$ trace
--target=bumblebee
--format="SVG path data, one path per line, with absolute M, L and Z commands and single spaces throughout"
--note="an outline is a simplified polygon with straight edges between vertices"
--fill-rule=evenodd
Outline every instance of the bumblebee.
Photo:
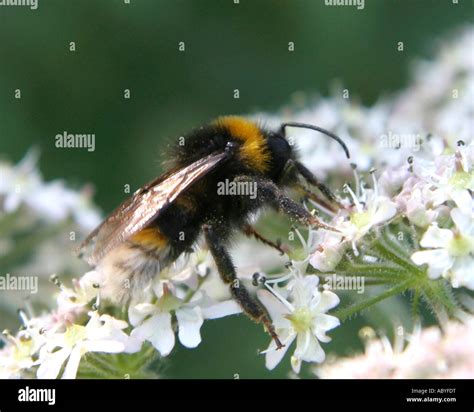
M 261 323 L 276 342 L 278 348 L 282 347 L 266 309 L 250 294 L 242 283 L 238 281 L 228 246 L 232 234 L 240 231 L 282 251 L 280 245 L 264 238 L 249 224 L 253 215 L 264 206 L 270 206 L 302 225 L 334 230 L 308 211 L 303 205 L 284 194 L 286 189 L 299 188 L 326 207 L 334 209 L 337 205 L 336 197 L 298 160 L 297 151 L 286 137 L 287 127 L 309 128 L 326 134 L 339 142 L 349 158 L 348 149 L 339 137 L 319 127 L 300 123 L 283 123 L 277 131 L 268 130 L 254 122 L 238 116 L 224 116 L 187 134 L 182 141 L 171 150 L 168 171 L 139 189 L 106 218 L 82 243 L 80 250 L 92 249 L 86 259 L 104 278 L 100 296 L 125 304 L 137 292 L 142 291 L 152 278 L 181 255 L 190 251 L 200 238 L 204 237 L 222 280 L 229 285 L 231 295 L 239 304 L 245 314 L 256 322 Z M 224 196 L 216 189 L 224 181 L 256 188 L 254 195 L 242 194 Z M 319 189 L 324 199 L 305 188 L 302 181 Z

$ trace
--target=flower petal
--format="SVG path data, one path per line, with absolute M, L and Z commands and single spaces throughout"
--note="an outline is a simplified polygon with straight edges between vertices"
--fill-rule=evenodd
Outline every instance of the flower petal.
M 321 292 L 319 301 L 315 309 L 319 312 L 325 312 L 333 308 L 339 304 L 340 300 L 338 296 L 333 292 L 325 290 L 325 291 Z
M 321 245 L 322 251 L 317 250 L 310 256 L 309 262 L 314 268 L 322 272 L 326 272 L 333 271 L 338 264 L 342 258 L 346 245 L 342 243 L 338 245 Z
M 163 311 L 162 313 L 158 313 L 145 321 L 139 326 L 132 331 L 131 336 L 142 341 L 146 340 L 150 341 L 155 348 L 159 351 L 162 356 L 167 356 L 173 348 L 175 343 L 175 338 L 171 323 L 171 314 Z
M 452 266 L 452 260 L 449 256 L 448 252 L 444 249 L 435 249 L 431 250 L 425 250 L 416 252 L 412 254 L 411 259 L 416 265 L 428 264 L 429 267 L 428 274 L 431 279 L 437 279 Z
M 311 330 L 314 335 L 316 336 L 319 341 L 324 342 L 328 342 L 332 339 L 326 335 L 326 331 L 330 330 L 340 325 L 340 321 L 337 317 L 325 314 L 320 314 L 315 316 L 313 322 Z
M 134 326 L 138 325 L 145 317 L 155 312 L 156 310 L 156 306 L 152 304 L 148 303 L 142 303 L 129 307 L 128 315 L 130 323 Z
M 257 291 L 257 296 L 267 310 L 276 328 L 285 328 L 290 326 L 290 322 L 284 317 L 290 313 L 288 308 L 267 290 L 261 289 Z
M 81 345 L 76 345 L 72 350 L 71 352 L 63 374 L 61 379 L 72 379 L 76 378 L 77 372 L 81 359 L 82 353 L 81 349 Z
M 319 277 L 315 275 L 308 275 L 308 276 L 296 278 L 292 292 L 293 302 L 295 307 L 305 306 L 312 300 L 314 296 L 319 297 L 318 287 L 319 283 Z
M 242 310 L 238 303 L 233 300 L 228 300 L 223 302 L 222 302 L 203 308 L 202 309 L 202 314 L 205 319 L 216 319 L 231 315 L 237 314 L 242 312 Z
M 201 340 L 200 329 L 203 323 L 203 317 L 201 311 L 199 307 L 191 308 L 186 308 L 186 307 L 176 311 L 176 315 L 178 322 L 178 334 L 180 342 L 186 347 L 191 348 L 195 348 L 200 344 Z
M 446 229 L 440 229 L 436 224 L 432 224 L 427 230 L 420 241 L 420 245 L 425 248 L 441 248 L 445 247 L 448 241 L 453 238 L 453 234 L 450 230 Z
M 297 347 L 295 351 L 294 356 L 299 359 L 306 362 L 315 362 L 319 363 L 325 360 L 325 354 L 318 341 L 314 335 L 309 331 L 303 333 L 299 333 L 297 337 Z
M 168 313 L 161 313 L 155 316 L 156 322 L 156 331 L 157 331 L 151 339 L 151 342 L 156 349 L 160 352 L 162 356 L 166 356 L 170 353 L 173 348 L 175 344 L 175 336 L 172 328 L 171 321 L 171 315 Z
M 273 370 L 281 361 L 285 355 L 292 343 L 296 336 L 289 334 L 288 330 L 276 330 L 281 342 L 285 345 L 283 348 L 277 349 L 274 340 L 272 340 L 268 348 L 265 352 L 266 369 Z
M 397 209 L 394 203 L 387 198 L 381 197 L 377 200 L 381 202 L 378 206 L 374 213 L 372 217 L 371 224 L 372 226 L 377 225 L 383 222 L 392 218 L 396 213 Z
M 468 256 L 464 257 L 458 258 L 453 266 L 452 270 L 448 271 L 448 277 L 450 278 L 452 286 L 456 288 L 463 286 L 468 288 L 474 291 L 474 274 L 472 258 Z
M 458 207 L 464 214 L 468 215 L 472 213 L 473 205 L 473 201 L 471 196 L 468 190 L 463 190 L 457 189 L 451 191 L 451 197 L 452 199 Z
M 470 214 L 466 214 L 461 211 L 461 209 L 455 208 L 451 211 L 450 215 L 456 226 L 461 233 L 465 233 L 469 235 L 471 234 L 473 223 L 474 225 L 473 220 L 470 216 Z M 469 212 L 472 213 L 472 211 Z
M 69 356 L 71 352 L 71 348 L 65 347 L 53 353 L 48 352 L 44 351 L 44 357 L 40 356 L 41 363 L 37 371 L 37 377 L 40 379 L 56 379 L 59 373 L 64 362 Z

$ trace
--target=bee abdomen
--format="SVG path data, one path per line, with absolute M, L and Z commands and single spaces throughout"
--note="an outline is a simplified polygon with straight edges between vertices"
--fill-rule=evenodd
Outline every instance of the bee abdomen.
M 171 247 L 166 237 L 156 228 L 148 228 L 139 232 L 131 238 L 113 250 L 102 259 L 96 269 L 101 274 L 100 291 L 101 298 L 117 303 L 124 304 L 128 302 L 143 298 L 150 289 L 152 280 L 167 266 L 171 263 Z

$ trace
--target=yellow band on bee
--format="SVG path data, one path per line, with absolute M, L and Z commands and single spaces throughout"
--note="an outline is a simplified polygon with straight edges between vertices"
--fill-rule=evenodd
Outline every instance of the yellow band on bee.
M 156 248 L 162 248 L 166 246 L 168 242 L 166 237 L 156 228 L 146 228 L 135 234 L 131 239 L 134 242 L 147 246 L 152 246 Z
M 244 118 L 236 116 L 224 116 L 216 119 L 214 124 L 226 128 L 232 137 L 239 140 L 243 143 L 239 151 L 242 161 L 246 163 L 251 168 L 263 173 L 269 169 L 270 155 L 265 137 L 257 124 Z

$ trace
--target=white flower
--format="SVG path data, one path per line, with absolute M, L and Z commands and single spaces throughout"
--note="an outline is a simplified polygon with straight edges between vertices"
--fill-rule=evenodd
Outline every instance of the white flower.
M 11 166 L 10 164 L 0 163 L 0 198 L 3 198 L 3 210 L 8 213 L 13 213 L 31 192 L 42 186 L 42 180 L 40 174 L 35 168 L 38 155 L 36 151 L 30 150 L 25 156 L 16 166 Z
M 438 211 L 428 208 L 423 199 L 422 189 L 416 188 L 411 192 L 411 194 L 407 201 L 405 214 L 409 221 L 416 225 L 420 227 L 426 227 L 435 220 L 438 216 Z
M 178 324 L 178 336 L 180 341 L 185 347 L 192 348 L 197 347 L 201 341 L 200 329 L 205 319 L 215 319 L 237 313 L 242 311 L 234 301 L 215 303 L 208 298 L 204 293 L 196 292 L 190 301 L 186 302 L 173 294 L 165 286 L 164 291 L 155 303 L 139 303 L 129 308 L 129 321 L 135 327 L 130 335 L 142 342 L 148 341 L 159 351 L 162 356 L 167 356 L 175 346 L 175 337 L 172 322 L 172 316 L 171 311 L 175 313 Z
M 295 372 L 299 373 L 302 362 L 322 362 L 325 358 L 325 354 L 318 341 L 329 342 L 330 338 L 326 335 L 327 331 L 337 327 L 340 323 L 336 317 L 325 314 L 328 310 L 336 306 L 339 302 L 337 295 L 329 291 L 320 292 L 318 289 L 319 277 L 311 275 L 306 277 L 296 276 L 294 281 L 289 286 L 291 290 L 289 301 L 279 296 L 279 300 L 267 290 L 258 290 L 258 296 L 271 315 L 276 332 L 285 347 L 278 350 L 273 340 L 266 351 L 266 367 L 271 370 L 280 362 L 295 339 L 296 339 L 296 349 L 291 359 L 292 368 Z
M 40 365 L 37 372 L 37 377 L 40 378 L 52 379 L 57 378 L 64 364 L 66 363 L 62 377 L 68 379 L 75 378 L 80 362 L 82 356 L 88 352 L 94 352 L 117 353 L 124 352 L 131 353 L 140 350 L 140 343 L 132 339 L 122 331 L 129 325 L 125 322 L 114 318 L 108 315 L 100 315 L 96 312 L 89 312 L 90 319 L 85 326 L 75 324 L 68 326 L 65 332 L 55 334 L 49 338 L 47 342 L 40 350 L 39 361 Z
M 405 183 L 410 177 L 409 171 L 407 167 L 395 167 L 391 168 L 386 168 L 381 174 L 378 180 L 379 185 L 382 192 L 383 193 L 388 196 L 392 196 L 399 193 L 401 188 L 403 187 Z
M 29 369 L 38 363 L 33 357 L 45 342 L 45 337 L 40 327 L 31 322 L 26 329 L 19 332 L 17 336 L 8 335 L 8 339 L 7 346 L 0 351 L 0 379 L 20 378 L 23 370 Z
M 140 303 L 129 308 L 129 320 L 132 325 L 136 326 L 130 335 L 142 342 L 148 341 L 159 351 L 162 356 L 167 356 L 172 350 L 175 344 L 175 338 L 172 326 L 172 318 L 170 310 L 179 308 L 181 302 L 169 292 L 164 294 L 161 298 L 157 300 L 156 304 L 148 303 Z
M 62 221 L 71 216 L 80 228 L 86 231 L 91 230 L 100 222 L 100 215 L 91 202 L 91 191 L 87 189 L 77 192 L 66 187 L 65 183 L 59 180 L 45 182 L 36 167 L 38 156 L 37 151 L 31 150 L 25 156 L 16 166 L 0 162 L 0 205 L 3 204 L 2 212 L 13 213 L 22 205 L 33 211 L 35 216 L 54 223 Z
M 464 215 L 458 208 L 451 210 L 451 216 L 456 226 L 451 230 L 439 228 L 437 223 L 433 223 L 426 231 L 420 242 L 421 247 L 430 249 L 415 252 L 411 257 L 412 261 L 418 265 L 428 264 L 428 274 L 431 279 L 436 279 L 442 276 L 449 279 L 454 287 L 464 286 L 474 290 L 474 276 L 473 265 L 474 243 L 474 222 L 471 216 Z
M 29 192 L 27 197 L 25 199 L 26 204 L 39 215 L 52 222 L 58 222 L 67 218 L 69 214 L 69 208 L 73 200 L 72 192 L 67 190 L 63 181 L 52 181 L 42 185 Z
M 323 230 L 314 230 L 310 227 L 308 230 L 308 235 L 307 239 L 304 238 L 299 230 L 295 228 L 295 232 L 302 246 L 302 249 L 298 251 L 298 256 L 296 256 L 294 252 L 291 253 L 292 261 L 292 270 L 295 270 L 299 273 L 306 273 L 307 267 L 311 256 L 311 252 L 321 243 L 321 234 L 325 235 L 333 232 L 327 232 Z
M 351 196 L 355 207 L 349 206 L 340 210 L 330 223 L 330 225 L 336 228 L 340 232 L 323 233 L 319 239 L 320 242 L 310 257 L 309 261 L 313 267 L 321 271 L 330 271 L 334 269 L 342 258 L 347 243 L 351 243 L 354 250 L 357 254 L 356 242 L 362 238 L 371 230 L 375 227 L 389 220 L 396 215 L 397 211 L 396 205 L 391 199 L 386 196 L 379 194 L 376 180 L 372 173 L 374 189 L 363 189 L 361 186 L 361 193 L 358 197 L 347 185 L 347 190 Z
M 445 324 L 442 331 L 436 326 L 422 329 L 417 327 L 414 332 L 407 335 L 395 334 L 395 341 L 392 345 L 384 335 L 381 339 L 376 339 L 373 331 L 374 336 L 366 342 L 365 353 L 346 358 L 333 359 L 315 367 L 315 371 L 319 378 L 326 379 L 472 379 L 474 375 L 474 346 L 468 343 L 474 341 L 474 319 L 469 315 L 462 323 L 451 321 Z
M 178 259 L 169 266 L 163 269 L 158 276 L 154 278 L 151 287 L 154 294 L 160 299 L 168 288 L 174 294 L 182 292 L 176 288 L 181 285 L 194 290 L 198 288 L 199 284 L 204 277 L 208 276 L 215 266 L 211 254 L 206 250 L 198 249 L 189 255 L 185 254 L 181 255 Z
M 455 155 L 449 156 L 445 156 L 436 160 L 441 164 L 430 178 L 435 188 L 432 192 L 432 201 L 435 206 L 439 205 L 451 199 L 464 214 L 471 214 L 473 210 L 473 200 L 470 191 L 474 191 L 474 171 L 470 159 L 473 155 L 474 149 L 474 145 L 472 145 L 458 149 Z
M 348 190 L 352 196 L 355 204 L 355 209 L 349 215 L 349 220 L 346 220 L 336 227 L 341 231 L 345 239 L 354 243 L 363 237 L 374 227 L 388 221 L 395 216 L 397 209 L 393 201 L 389 198 L 378 193 L 374 177 L 374 190 L 369 189 L 365 191 L 363 201 L 357 198 L 349 187 Z
M 23 327 L 16 336 L 12 336 L 8 331 L 4 331 L 6 345 L 0 352 L 0 378 L 21 378 L 23 372 L 39 364 L 40 362 L 37 355 L 41 348 L 47 343 L 49 338 L 63 325 L 55 321 L 54 315 L 47 315 L 40 317 L 36 317 L 28 318 L 24 311 L 19 312 Z
M 399 209 L 409 220 L 412 223 L 419 227 L 426 227 L 438 217 L 439 211 L 431 208 L 431 202 L 430 185 L 424 181 L 415 176 L 410 176 L 404 183 L 402 191 L 396 196 L 395 201 Z
M 0 351 L 0 379 L 20 378 L 22 370 L 29 369 L 35 365 L 35 362 L 32 357 L 34 353 L 33 347 L 34 343 L 30 337 L 26 336 L 19 336 L 19 337 L 15 343 Z
M 313 267 L 322 272 L 328 272 L 334 270 L 341 259 L 345 250 L 345 244 L 343 238 L 340 234 L 332 232 L 328 232 L 318 231 L 318 236 L 319 244 L 310 256 L 309 262 Z
M 73 289 L 67 288 L 61 285 L 61 291 L 57 299 L 58 308 L 59 312 L 68 312 L 86 307 L 93 299 L 97 298 L 99 292 L 98 287 L 100 279 L 100 274 L 95 271 L 89 271 L 80 278 L 79 280 L 73 279 Z

